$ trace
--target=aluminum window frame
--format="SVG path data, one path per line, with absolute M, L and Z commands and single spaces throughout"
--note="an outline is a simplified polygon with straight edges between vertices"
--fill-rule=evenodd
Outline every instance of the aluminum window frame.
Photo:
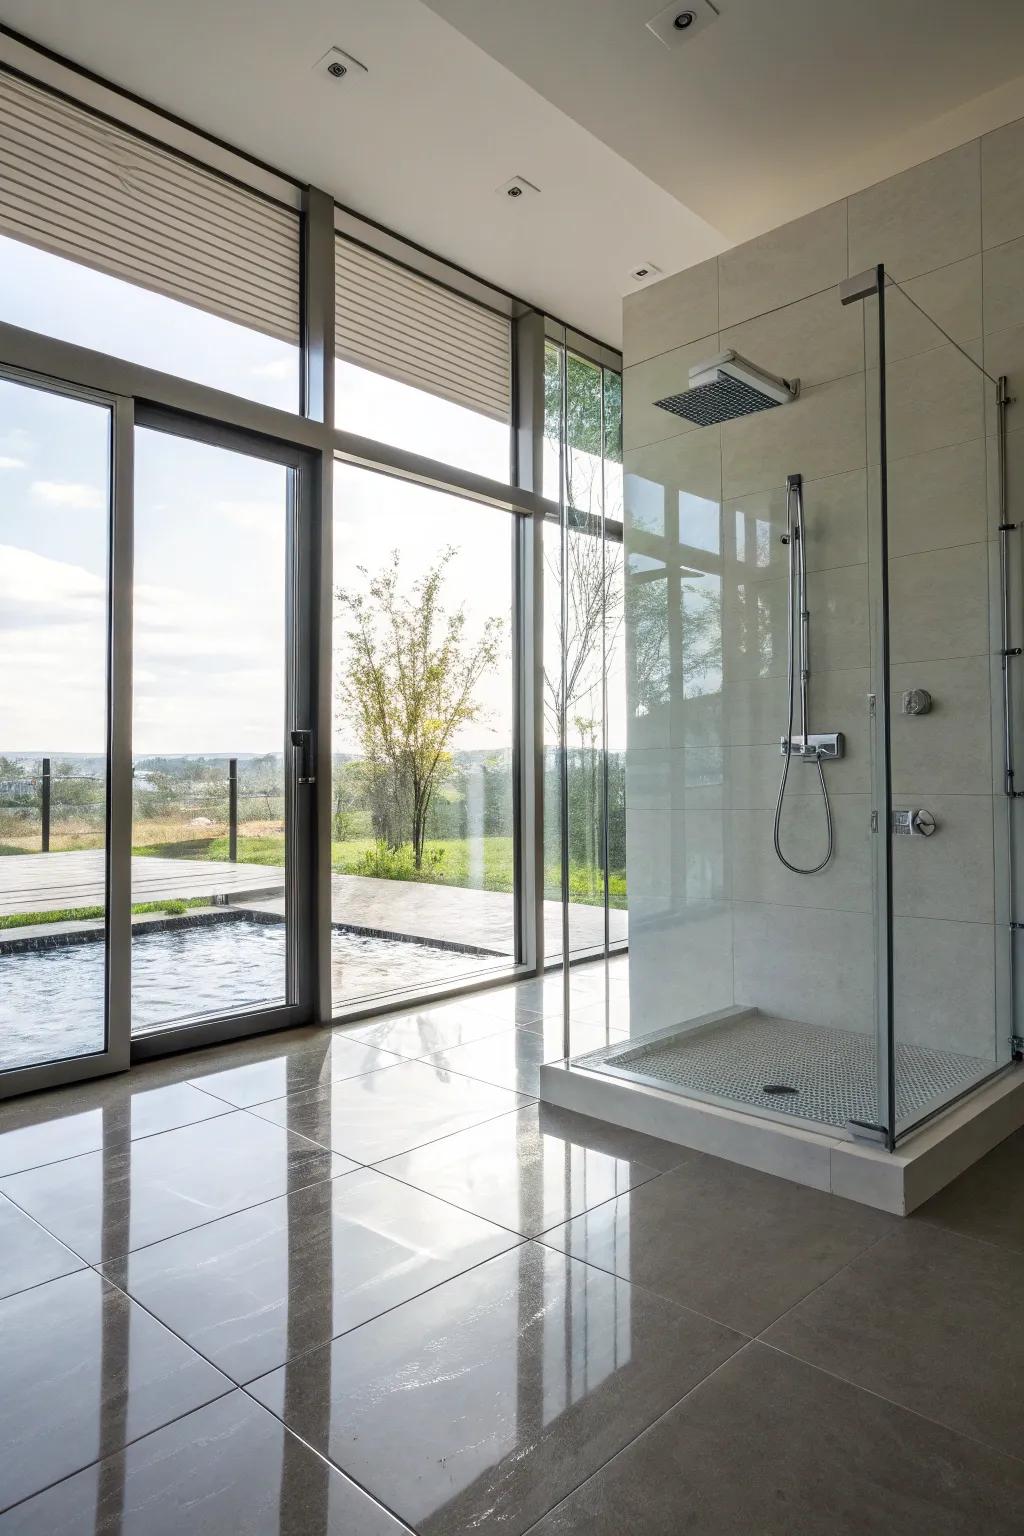
M 621 371 L 620 353 L 546 315 L 534 306 L 341 205 L 325 190 L 305 186 L 0 26 L 0 65 L 297 212 L 302 218 L 301 272 L 300 402 L 295 413 L 0 321 L 0 368 L 56 389 L 113 400 L 116 446 L 111 479 L 119 513 L 114 525 L 121 578 L 112 640 L 110 801 L 113 809 L 107 856 L 124 870 L 111 873 L 109 927 L 123 936 L 109 943 L 108 964 L 127 1030 L 130 1023 L 130 902 L 131 794 L 117 785 L 131 766 L 131 615 L 132 451 L 135 420 L 173 419 L 196 435 L 304 460 L 310 504 L 313 572 L 308 587 L 314 666 L 317 788 L 308 856 L 312 864 L 313 911 L 307 923 L 302 960 L 315 972 L 309 1021 L 323 1025 L 438 1002 L 545 972 L 543 889 L 543 522 L 559 518 L 558 504 L 543 496 L 544 341 L 554 326 L 559 339 L 599 365 Z M 331 991 L 331 771 L 333 552 L 333 468 L 336 458 L 513 514 L 513 779 L 516 946 L 513 964 L 450 984 L 381 998 L 334 1013 Z M 511 478 L 503 482 L 334 426 L 335 233 L 357 240 L 426 278 L 508 317 L 512 333 Z M 132 1041 L 105 1070 L 120 1070 L 136 1060 L 260 1031 L 255 1014 Z M 94 1058 L 85 1071 L 74 1061 L 16 1070 L 0 1081 L 0 1097 L 96 1074 Z

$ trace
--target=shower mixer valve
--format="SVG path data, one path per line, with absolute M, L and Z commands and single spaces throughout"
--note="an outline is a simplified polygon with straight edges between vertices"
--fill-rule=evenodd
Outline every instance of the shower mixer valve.
M 780 755 L 800 758 L 805 761 L 811 762 L 837 760 L 844 756 L 844 737 L 842 732 L 835 733 L 808 733 L 807 736 L 795 734 L 790 737 L 782 736 L 780 740 Z

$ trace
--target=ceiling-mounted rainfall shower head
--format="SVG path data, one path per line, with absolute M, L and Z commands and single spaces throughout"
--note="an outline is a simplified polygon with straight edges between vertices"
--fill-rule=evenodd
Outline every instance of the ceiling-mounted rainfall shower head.
M 799 394 L 799 380 L 788 380 L 765 372 L 733 351 L 728 350 L 707 361 L 697 364 L 689 369 L 689 388 L 684 392 L 655 401 L 656 406 L 701 426 L 721 422 L 787 403 Z

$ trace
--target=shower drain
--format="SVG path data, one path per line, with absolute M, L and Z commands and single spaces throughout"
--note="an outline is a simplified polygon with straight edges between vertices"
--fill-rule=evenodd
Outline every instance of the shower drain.
M 762 1091 L 768 1095 L 796 1095 L 799 1091 L 796 1087 L 786 1084 L 770 1083 L 763 1085 Z

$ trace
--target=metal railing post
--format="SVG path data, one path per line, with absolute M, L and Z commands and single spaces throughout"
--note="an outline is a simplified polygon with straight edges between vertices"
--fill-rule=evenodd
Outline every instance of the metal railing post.
M 237 862 L 238 789 L 237 772 L 237 758 L 229 758 L 228 793 L 229 809 L 229 861 Z
M 51 808 L 51 761 L 50 757 L 43 757 L 42 762 L 41 795 L 41 822 L 42 826 L 41 841 L 41 852 L 48 852 L 50 848 Z

